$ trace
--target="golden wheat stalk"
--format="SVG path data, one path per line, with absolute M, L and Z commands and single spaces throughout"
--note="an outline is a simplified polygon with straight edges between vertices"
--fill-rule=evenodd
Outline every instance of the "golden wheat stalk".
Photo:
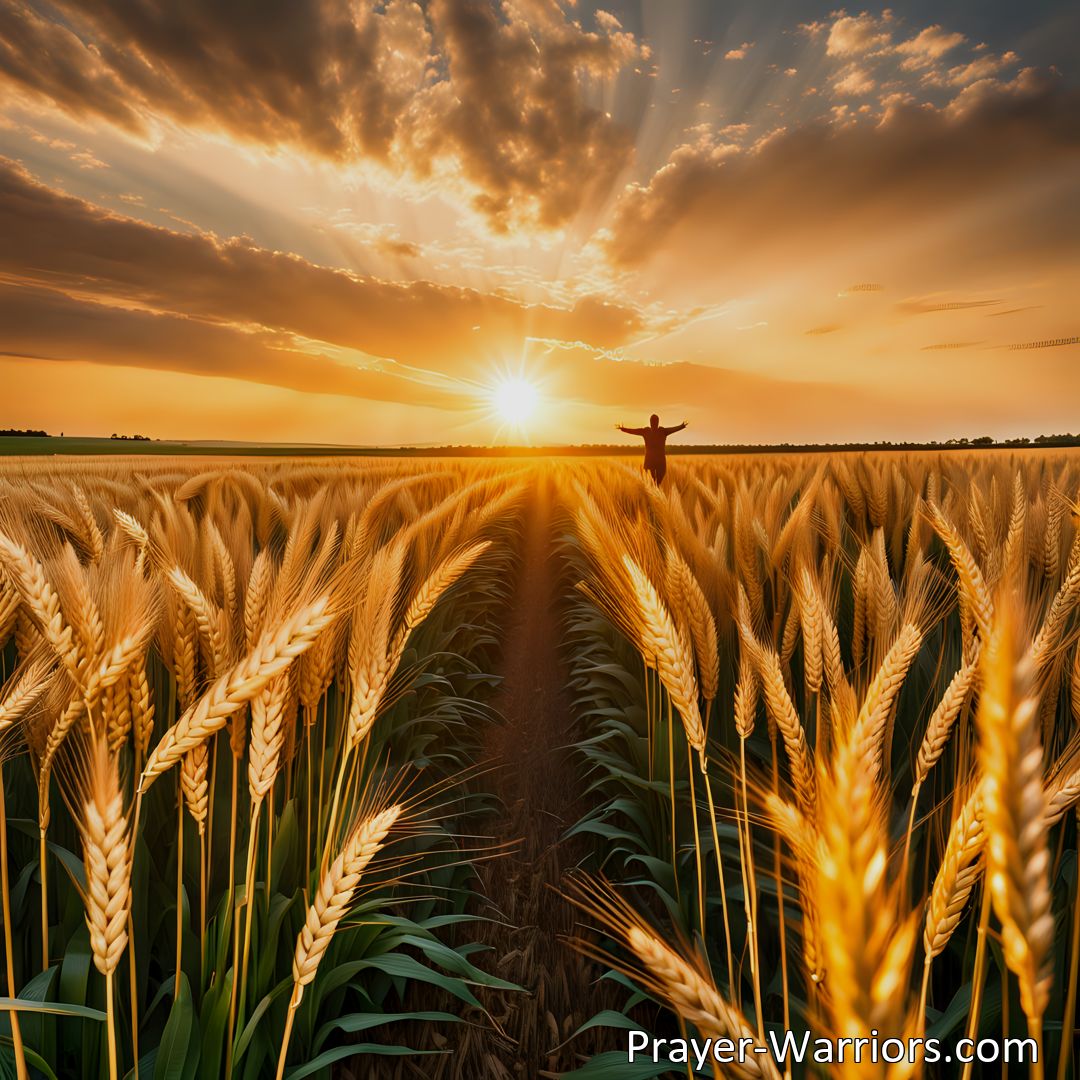
M 622 561 L 633 585 L 637 606 L 637 624 L 639 648 L 647 663 L 655 669 L 682 721 L 688 743 L 703 759 L 705 752 L 705 734 L 699 709 L 698 686 L 689 643 L 678 629 L 655 587 L 640 566 L 629 554 L 624 554 Z
M 682 613 L 688 626 L 696 657 L 702 695 L 707 702 L 711 702 L 717 697 L 719 678 L 719 650 L 716 623 L 700 584 L 687 563 L 672 546 L 667 551 L 667 576 L 669 593 L 677 609 Z
M 923 938 L 926 965 L 943 951 L 960 920 L 972 890 L 982 870 L 981 859 L 985 846 L 980 790 L 976 789 L 963 803 L 951 827 L 943 856 L 926 907 Z
M 824 637 L 823 606 L 820 602 L 808 568 L 803 567 L 796 581 L 796 600 L 800 617 L 803 640 L 803 656 L 804 676 L 807 687 L 813 694 L 821 691 L 824 673 Z
M 275 631 L 265 633 L 255 648 L 235 666 L 217 679 L 195 704 L 182 715 L 175 725 L 166 731 L 147 761 L 140 779 L 139 792 L 144 793 L 157 777 L 181 761 L 184 755 L 209 738 L 223 727 L 230 716 L 254 698 L 271 679 L 282 672 L 313 643 L 333 618 L 329 596 L 323 596 L 291 616 Z
M 878 771 L 867 767 L 856 724 L 845 738 L 838 738 L 830 768 L 824 775 L 819 793 L 814 888 L 808 891 L 814 906 L 812 924 L 828 975 L 828 992 L 824 1000 L 833 1033 L 866 1036 L 872 1029 L 903 1031 L 908 1023 L 907 989 L 916 933 L 916 918 L 904 908 L 904 889 L 887 878 L 888 835 Z
M 749 605 L 740 587 L 740 614 L 737 620 L 741 643 L 756 667 L 768 715 L 780 731 L 789 760 L 794 788 L 801 808 L 808 816 L 812 816 L 816 795 L 816 778 L 803 726 L 785 684 L 779 658 L 774 649 L 759 643 L 749 623 Z
M 82 818 L 78 823 L 83 838 L 86 875 L 86 915 L 94 964 L 102 974 L 109 975 L 114 971 L 127 943 L 127 918 L 130 902 L 130 840 L 116 761 L 99 741 L 93 753 L 89 784 L 84 801 Z
M 869 590 L 869 606 L 873 614 L 871 632 L 876 640 L 882 641 L 887 640 L 894 631 L 900 615 L 895 589 L 890 572 L 885 548 L 884 531 L 878 527 L 872 535 L 868 582 Z
M 348 653 L 351 688 L 346 743 L 349 748 L 355 748 L 367 735 L 374 723 L 400 656 L 397 646 L 392 644 L 391 629 L 405 551 L 404 544 L 393 543 L 379 550 L 373 558 L 368 571 L 365 592 L 353 613 Z
M 645 968 L 648 981 L 679 1015 L 708 1039 L 750 1039 L 752 1047 L 761 1045 L 752 1028 L 736 1007 L 725 1000 L 708 979 L 653 933 L 642 926 L 631 924 L 624 931 L 626 942 Z M 779 1074 L 769 1053 L 747 1055 L 745 1062 L 729 1066 L 729 1075 L 750 1080 L 779 1080 Z
M 102 693 L 101 703 L 102 726 L 105 733 L 110 753 L 118 754 L 126 743 L 131 732 L 133 719 L 128 678 L 124 677 L 112 684 Z
M 1046 815 L 1036 697 L 1030 692 L 1035 670 L 1029 657 L 1016 664 L 1011 612 L 1007 610 L 997 624 L 983 656 L 982 687 L 977 715 L 979 761 L 983 774 L 984 824 L 987 836 L 987 877 L 993 908 L 1001 925 L 1005 962 L 1018 978 L 1022 1006 L 1034 1037 L 1040 1038 L 1042 1016 L 1048 1002 L 1052 974 L 1048 962 L 1054 928 L 1049 885 L 1049 854 L 1046 841 Z
M 257 554 L 252 564 L 245 593 L 243 616 L 244 620 L 245 640 L 250 647 L 255 643 L 262 632 L 262 626 L 273 578 L 273 565 L 271 561 L 269 549 L 263 548 Z
M 289 672 L 274 677 L 252 700 L 248 768 L 249 793 L 253 802 L 261 801 L 271 789 L 280 767 L 286 732 L 285 713 L 289 687 Z
M 3 695 L 0 699 L 0 736 L 26 713 L 47 688 L 51 665 L 42 658 L 28 663 L 20 673 L 5 685 Z
M 881 770 L 890 749 L 885 743 L 884 736 L 890 714 L 909 670 L 922 644 L 922 633 L 914 623 L 906 623 L 901 628 L 868 688 L 858 715 L 853 736 L 857 744 L 857 752 L 864 767 L 872 770 L 876 776 Z
M 807 819 L 798 807 L 786 801 L 774 792 L 766 792 L 765 797 L 765 809 L 768 820 L 777 833 L 786 839 L 793 852 L 799 880 L 799 904 L 803 915 L 802 936 L 803 940 L 802 961 L 812 985 L 817 986 L 823 983 L 826 977 L 825 959 L 821 949 L 821 937 L 817 922 L 817 906 L 814 898 L 819 850 L 816 819 Z
M 352 905 L 353 895 L 366 869 L 382 847 L 388 834 L 402 813 L 403 806 L 394 805 L 360 820 L 347 838 L 339 854 L 322 875 L 318 891 L 308 910 L 304 926 L 297 939 L 293 962 L 293 987 L 279 1057 L 277 1076 L 279 1080 L 283 1074 L 294 1017 L 306 986 L 314 980 L 319 965 L 341 921 Z
M 41 563 L 28 551 L 5 534 L 0 533 L 0 561 L 10 581 L 17 589 L 24 605 L 42 636 L 72 675 L 77 679 L 79 655 L 73 639 L 73 632 L 63 615 L 57 595 L 48 581 Z
M 110 1078 L 116 1080 L 118 1072 L 113 995 L 114 972 L 127 945 L 131 896 L 131 838 L 124 809 L 116 758 L 108 754 L 103 740 L 97 739 L 91 745 L 86 791 L 83 798 L 81 818 L 77 822 L 83 841 L 86 881 L 84 901 L 93 962 L 106 979 L 106 1019 Z
M 1046 824 L 1048 828 L 1058 824 L 1065 814 L 1080 801 L 1080 735 L 1075 735 L 1047 778 L 1045 787 L 1046 807 Z
M 135 517 L 121 509 L 113 508 L 113 517 L 119 529 L 136 548 L 136 556 L 135 571 L 141 575 L 144 569 L 147 553 L 150 547 L 150 537 L 147 531 Z
M 104 537 L 95 517 L 85 492 L 80 485 L 76 484 L 72 486 L 72 501 L 79 529 L 79 537 L 89 556 L 91 562 L 95 563 L 100 561 L 104 553 Z
M 226 663 L 228 648 L 221 613 L 217 607 L 179 566 L 175 566 L 166 574 L 166 579 L 190 610 L 204 644 L 205 654 L 209 659 L 212 672 L 219 675 Z
M 956 528 L 945 516 L 944 512 L 936 505 L 930 505 L 928 509 L 931 523 L 946 547 L 958 576 L 963 594 L 982 640 L 986 640 L 990 636 L 994 615 L 994 604 L 982 573 L 966 544 Z
M 759 688 L 756 672 L 751 655 L 746 646 L 742 645 L 740 649 L 737 681 L 735 690 L 734 711 L 734 722 L 737 733 L 742 740 L 752 735 L 757 708 Z
M 1025 544 L 1025 530 L 1027 511 L 1027 500 L 1022 473 L 1018 470 L 1014 476 L 1012 509 L 1008 526 L 1002 561 L 1002 568 L 1006 580 L 1012 581 L 1019 580 L 1026 572 L 1027 555 Z
M 209 752 L 207 744 L 204 742 L 197 745 L 182 758 L 180 772 L 180 786 L 186 808 L 197 825 L 199 836 L 205 834 L 209 800 L 208 772 L 209 768 Z
M 865 546 L 860 552 L 853 577 L 853 602 L 854 606 L 852 636 L 852 657 L 856 669 L 860 668 L 864 657 L 868 619 L 867 615 L 869 583 L 869 560 Z
M 455 584 L 491 545 L 490 541 L 485 540 L 473 543 L 452 554 L 440 563 L 425 580 L 408 605 L 398 633 L 401 645 L 412 631 L 425 621 L 445 592 Z M 401 651 L 397 640 L 391 652 Z
M 953 677 L 929 720 L 917 757 L 914 783 L 916 789 L 924 782 L 930 770 L 941 756 L 947 743 L 955 721 L 967 700 L 975 681 L 978 668 L 977 662 L 963 664 Z
M 308 911 L 305 925 L 298 936 L 293 964 L 294 985 L 302 989 L 314 980 L 319 964 L 340 921 L 349 910 L 353 894 L 365 869 L 381 848 L 387 835 L 403 811 L 401 805 L 395 805 L 360 821 L 347 838 L 340 853 L 323 875 L 317 894 Z
M 1054 657 L 1069 617 L 1080 599 L 1080 558 L 1070 562 L 1065 578 L 1051 603 L 1050 607 L 1031 647 L 1032 658 L 1040 669 L 1045 667 Z
M 52 563 L 53 584 L 62 598 L 62 605 L 74 634 L 74 643 L 80 668 L 97 663 L 104 649 L 105 630 L 101 612 L 91 590 L 90 584 L 74 550 L 70 544 L 65 544 L 60 554 Z
M 0 563 L 0 649 L 4 646 L 15 629 L 22 603 L 18 590 L 8 579 Z
M 141 768 L 141 763 L 149 748 L 154 723 L 155 705 L 147 676 L 145 658 L 140 662 L 135 663 L 129 675 L 132 717 L 137 766 Z

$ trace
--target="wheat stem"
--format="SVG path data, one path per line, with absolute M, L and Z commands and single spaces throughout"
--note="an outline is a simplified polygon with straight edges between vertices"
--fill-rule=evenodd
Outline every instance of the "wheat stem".
M 731 939 L 731 933 L 721 847 L 719 842 L 717 816 L 712 792 L 710 776 L 706 769 L 704 776 L 706 790 L 721 899 L 725 941 L 726 965 L 727 970 L 729 994 L 734 993 L 734 969 Z
M 1080 889 L 1073 898 L 1067 991 L 1062 1020 L 1062 1031 L 1056 1076 L 1057 1080 L 1065 1080 L 1069 1063 L 1074 1054 L 1074 1035 L 1078 982 L 1078 971 L 1080 971 Z
M 176 919 L 175 928 L 176 934 L 175 959 L 174 1001 L 179 998 L 180 978 L 182 968 L 183 920 L 183 869 L 184 847 L 184 808 L 182 791 L 178 784 L 177 795 L 177 859 L 176 882 Z
M 966 1035 L 968 1039 L 976 1040 L 980 1021 L 985 974 L 987 943 L 991 902 L 989 886 L 984 882 L 980 913 L 976 936 L 976 951 L 971 979 L 972 987 L 971 1001 Z M 969 1061 L 964 1064 L 962 1072 L 962 1080 L 970 1080 L 973 1062 Z
M 2 909 L 4 924 L 4 946 L 7 971 L 8 994 L 12 999 L 17 996 L 14 962 L 8 866 L 6 804 L 2 761 L 0 761 L 0 893 L 2 893 Z M 18 1080 L 28 1080 L 28 1072 L 17 1009 L 12 1008 L 10 1012 L 10 1021 L 14 1054 Z
M 47 972 L 49 965 L 49 936 L 48 903 L 47 839 L 47 827 L 39 827 L 39 858 L 40 888 L 40 920 L 42 951 L 42 970 Z

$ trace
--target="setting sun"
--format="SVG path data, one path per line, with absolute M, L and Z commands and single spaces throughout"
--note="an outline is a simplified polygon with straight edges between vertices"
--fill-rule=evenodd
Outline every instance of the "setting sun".
M 506 424 L 519 428 L 523 428 L 535 413 L 539 400 L 539 394 L 535 385 L 520 377 L 508 377 L 499 381 L 493 389 L 492 398 L 495 411 L 500 419 Z

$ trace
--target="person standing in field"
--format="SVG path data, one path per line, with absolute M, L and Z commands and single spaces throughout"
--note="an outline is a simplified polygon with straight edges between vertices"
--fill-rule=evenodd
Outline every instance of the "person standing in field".
M 616 423 L 616 429 L 627 434 L 643 437 L 645 446 L 644 468 L 651 476 L 657 485 L 661 484 L 666 472 L 666 440 L 668 436 L 684 429 L 688 426 L 686 420 L 677 426 L 665 428 L 659 425 L 659 418 L 657 414 L 651 414 L 649 427 L 639 428 L 626 427 Z

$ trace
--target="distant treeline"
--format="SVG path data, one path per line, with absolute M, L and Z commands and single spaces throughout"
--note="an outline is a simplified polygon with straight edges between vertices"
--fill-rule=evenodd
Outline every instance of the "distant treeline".
M 127 453 L 126 449 L 108 449 L 108 443 L 133 442 L 141 444 L 135 453 L 298 457 L 325 456 L 465 457 L 619 456 L 632 457 L 640 455 L 640 447 L 630 443 L 565 446 L 373 446 L 365 447 L 328 445 L 196 443 L 151 439 L 146 436 L 113 434 L 109 439 L 87 438 L 55 439 L 42 430 L 0 430 L 0 436 L 43 439 L 27 448 L 14 448 L 13 453 Z M 668 451 L 673 455 L 804 453 L 819 453 L 913 451 L 947 451 L 969 449 L 1018 448 L 1059 448 L 1080 446 L 1080 434 L 1062 434 L 999 440 L 986 436 L 938 441 L 750 444 L 669 444 Z
M 1080 435 L 1062 434 L 997 440 L 989 436 L 938 441 L 815 443 L 743 444 L 668 444 L 668 453 L 674 455 L 715 454 L 755 454 L 780 453 L 890 451 L 921 451 L 1026 447 L 1045 448 L 1080 446 Z M 540 456 L 618 455 L 631 456 L 641 451 L 631 443 L 546 447 L 513 446 L 492 448 L 488 447 L 452 446 L 371 450 L 377 452 L 423 456 L 488 456 L 492 454 L 527 457 Z

